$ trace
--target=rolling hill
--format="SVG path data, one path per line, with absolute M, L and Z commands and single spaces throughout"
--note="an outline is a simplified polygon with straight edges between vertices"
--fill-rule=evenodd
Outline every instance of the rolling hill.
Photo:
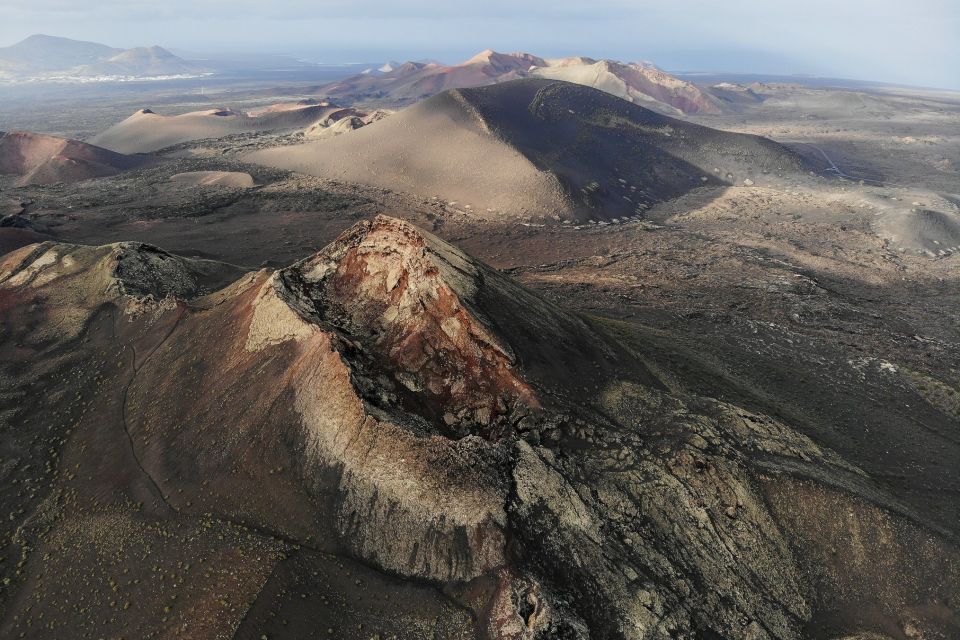
M 19 175 L 18 185 L 50 184 L 74 182 L 99 177 L 114 175 L 123 171 L 143 166 L 151 161 L 146 158 L 125 155 L 79 141 L 55 136 L 20 131 L 0 133 L 0 174 Z
M 481 215 L 517 214 L 602 220 L 637 215 L 656 202 L 673 198 L 702 185 L 723 184 L 742 179 L 757 180 L 763 173 L 780 174 L 802 170 L 803 164 L 799 157 L 778 144 L 764 138 L 723 132 L 677 120 L 584 85 L 540 79 L 524 79 L 482 87 L 447 91 L 346 135 L 296 146 L 257 151 L 246 157 L 254 162 L 344 181 L 363 183 L 453 201 Z
M 187 75 L 197 73 L 199 69 L 197 65 L 186 61 L 159 46 L 152 46 L 123 50 L 107 59 L 93 64 L 83 66 L 79 68 L 80 75 L 116 75 L 153 77 L 171 75 Z
M 169 146 L 195 140 L 218 138 L 233 134 L 256 131 L 297 132 L 342 110 L 328 103 L 304 102 L 279 104 L 247 113 L 223 108 L 192 112 L 173 116 L 158 114 L 149 109 L 141 109 L 126 119 L 90 139 L 91 143 L 122 153 L 150 153 Z

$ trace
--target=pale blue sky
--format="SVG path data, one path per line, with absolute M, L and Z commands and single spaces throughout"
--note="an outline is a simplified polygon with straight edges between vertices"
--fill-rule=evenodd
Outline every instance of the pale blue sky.
M 798 3 L 781 0 L 577 0 L 530 1 L 478 0 L 469 3 L 440 0 L 325 2 L 314 0 L 0 0 L 0 44 L 11 44 L 35 32 L 97 41 L 120 47 L 156 44 L 199 52 L 228 51 L 289 53 L 329 62 L 433 58 L 455 63 L 486 47 L 507 51 L 522 50 L 546 56 L 573 55 L 650 60 L 669 70 L 801 73 L 960 89 L 960 0 L 806 0 Z

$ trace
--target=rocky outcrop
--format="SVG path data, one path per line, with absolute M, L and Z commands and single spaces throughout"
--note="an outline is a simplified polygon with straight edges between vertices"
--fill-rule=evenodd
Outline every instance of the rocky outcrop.
M 213 261 L 184 259 L 147 244 L 136 242 L 125 242 L 97 247 L 50 242 L 28 246 L 4 256 L 0 262 L 0 286 L 9 289 L 24 287 L 35 289 L 42 287 L 56 280 L 74 278 L 82 285 L 75 294 L 89 298 L 89 306 L 115 299 L 116 294 L 129 298 L 162 300 L 168 298 L 189 299 L 224 283 L 224 278 L 237 274 L 236 268 Z
M 540 406 L 532 389 L 515 374 L 516 354 L 469 308 L 482 285 L 480 268 L 458 251 L 404 223 L 380 217 L 370 223 L 361 223 L 320 253 L 280 274 L 292 301 L 303 314 L 332 324 L 372 354 L 377 372 L 390 377 L 411 408 L 435 421 L 449 426 L 475 424 L 473 431 L 488 429 L 510 417 L 517 406 L 534 407 Z
M 298 374 L 290 382 L 294 396 L 294 406 L 301 423 L 303 481 L 320 502 L 331 499 L 324 517 L 332 520 L 343 544 L 364 559 L 402 575 L 446 581 L 471 579 L 505 564 L 505 449 L 485 446 L 478 438 L 448 439 L 434 434 L 440 429 L 417 416 L 390 408 L 390 398 L 380 398 L 381 408 L 366 401 L 361 389 L 370 390 L 369 381 L 356 381 L 357 351 L 350 338 L 321 321 L 316 323 L 304 320 L 277 294 L 290 295 L 282 278 L 266 279 L 256 297 L 245 349 L 257 352 L 275 345 L 298 346 L 291 366 Z M 388 396 L 392 385 L 384 384 L 380 396 Z
M 409 223 L 381 216 L 355 225 L 322 251 L 283 270 L 252 272 L 209 294 L 204 290 L 224 272 L 135 243 L 95 248 L 47 243 L 9 254 L 0 265 L 0 307 L 45 337 L 33 344 L 22 332 L 13 339 L 41 350 L 90 334 L 95 318 L 108 319 L 104 343 L 133 347 L 132 375 L 120 382 L 101 377 L 97 393 L 120 398 L 98 415 L 98 424 L 117 424 L 159 504 L 153 517 L 236 523 L 247 535 L 353 559 L 392 575 L 394 596 L 409 583 L 432 584 L 465 609 L 474 636 L 493 640 L 734 638 L 797 640 L 828 629 L 856 637 L 898 628 L 940 639 L 956 630 L 960 556 L 951 535 L 925 523 L 860 469 L 773 418 L 663 385 L 638 355 L 598 323 L 569 313 Z M 410 626 L 406 637 L 422 637 L 429 632 Z M 68 489 L 78 482 L 70 470 L 62 479 Z M 69 315 L 72 330 L 56 334 Z

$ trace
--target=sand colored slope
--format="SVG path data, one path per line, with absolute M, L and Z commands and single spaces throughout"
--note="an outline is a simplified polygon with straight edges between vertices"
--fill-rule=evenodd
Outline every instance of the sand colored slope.
M 460 92 L 450 92 L 436 96 L 389 117 L 345 135 L 297 146 L 257 151 L 246 157 L 250 161 L 344 181 L 356 182 L 463 202 L 498 210 L 568 210 L 560 183 L 548 172 L 538 169 L 529 159 L 493 134 L 482 118 Z
M 491 209 L 511 214 L 606 219 L 637 215 L 653 203 L 676 197 L 702 185 L 721 184 L 750 175 L 801 170 L 799 158 L 781 146 L 763 138 L 723 132 L 669 118 L 596 89 L 570 83 L 537 79 L 526 79 L 471 89 L 458 89 L 430 98 L 384 120 L 336 139 L 255 152 L 247 156 L 250 161 L 339 180 L 369 184 L 429 196 L 439 196 L 483 216 Z
M 913 251 L 933 256 L 942 256 L 960 251 L 960 215 L 956 212 L 940 211 L 915 207 L 908 211 L 896 210 L 887 211 L 876 220 L 875 227 L 879 234 L 894 245 L 905 250 Z
M 320 101 L 312 99 L 305 99 L 294 102 L 279 103 L 255 109 L 248 110 L 247 115 L 253 117 L 259 117 L 267 114 L 285 112 L 296 111 L 307 108 L 316 107 L 328 107 L 331 111 L 341 108 L 336 105 L 326 101 Z
M 246 188 L 253 187 L 255 183 L 251 175 L 245 172 L 225 171 L 197 171 L 176 174 L 170 177 L 170 181 L 179 186 L 221 187 L 240 188 Z
M 98 177 L 114 175 L 128 169 L 139 167 L 146 163 L 147 159 L 128 156 L 75 140 L 35 133 L 18 131 L 0 134 L 0 174 L 10 174 L 22 176 L 17 184 L 49 184 L 78 181 Z
M 550 60 L 546 65 L 529 70 L 532 76 L 566 81 L 592 87 L 638 104 L 665 105 L 683 113 L 719 113 L 721 110 L 716 101 L 694 84 L 680 80 L 652 66 L 638 63 L 626 64 L 608 60 L 593 61 L 581 58 Z
M 293 131 L 303 129 L 322 118 L 334 107 L 322 104 L 301 105 L 275 105 L 259 111 L 257 115 L 223 109 L 214 109 L 171 116 L 158 114 L 148 109 L 138 111 L 128 118 L 90 139 L 91 143 L 122 153 L 150 153 L 169 146 L 195 140 L 221 137 L 232 134 L 259 131 Z

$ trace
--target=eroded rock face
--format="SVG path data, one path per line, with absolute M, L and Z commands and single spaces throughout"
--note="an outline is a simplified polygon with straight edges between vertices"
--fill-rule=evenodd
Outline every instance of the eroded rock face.
M 333 514 L 343 543 L 361 557 L 402 575 L 446 581 L 471 580 L 506 563 L 506 451 L 471 436 L 457 441 L 426 434 L 383 415 L 371 415 L 352 384 L 348 366 L 332 345 L 331 335 L 318 336 L 313 366 L 304 369 L 296 384 L 296 407 L 305 428 L 305 481 L 321 497 L 329 489 L 320 479 L 335 475 L 338 484 Z
M 506 563 L 506 505 L 508 448 L 473 436 L 454 440 L 438 435 L 441 427 L 385 399 L 371 405 L 353 372 L 360 348 L 324 321 L 310 322 L 294 311 L 280 294 L 290 295 L 279 274 L 260 273 L 213 307 L 181 321 L 186 343 L 213 332 L 223 335 L 215 357 L 205 356 L 207 368 L 234 373 L 211 381 L 198 376 L 190 349 L 159 352 L 151 365 L 164 372 L 170 383 L 132 388 L 130 403 L 144 412 L 133 417 L 133 432 L 148 437 L 164 430 L 169 406 L 179 406 L 186 417 L 180 438 L 185 442 L 208 441 L 214 432 L 215 447 L 180 450 L 174 458 L 144 446 L 145 463 L 161 477 L 193 456 L 192 464 L 218 475 L 226 461 L 248 459 L 248 442 L 296 439 L 291 465 L 299 469 L 299 483 L 312 498 L 311 512 L 282 523 L 283 528 L 331 529 L 340 545 L 368 562 L 401 575 L 443 581 L 466 581 L 496 569 Z M 236 394 L 236 375 L 264 360 L 272 362 L 280 378 L 242 394 L 243 401 L 211 414 L 204 405 L 211 398 Z M 234 507 L 238 516 L 251 517 L 252 502 Z M 257 518 L 269 518 L 270 503 L 259 504 Z M 180 397 L 184 383 L 197 391 L 190 399 Z M 281 402 L 289 408 L 282 417 L 270 410 Z M 224 497 L 220 509 L 237 501 Z M 251 461 L 251 473 L 257 475 L 257 461 Z M 224 480 L 224 491 L 237 483 Z M 208 455 L 216 455 L 217 464 L 211 465 Z
M 116 425 L 169 515 L 241 523 L 248 533 L 358 559 L 399 579 L 434 585 L 468 610 L 474 636 L 491 640 L 735 638 L 801 640 L 824 619 L 851 638 L 906 627 L 931 638 L 947 638 L 958 626 L 960 555 L 949 533 L 932 529 L 889 496 L 866 473 L 777 420 L 716 400 L 669 390 L 647 371 L 640 358 L 597 325 L 565 312 L 438 239 L 398 220 L 380 217 L 356 225 L 323 251 L 284 270 L 252 272 L 205 296 L 224 269 L 133 243 L 95 248 L 47 243 L 22 249 L 0 260 L 0 309 L 32 329 L 13 338 L 42 355 L 87 334 L 98 317 L 110 342 L 132 347 L 130 377 L 97 388 L 119 399 L 98 420 Z M 410 627 L 407 637 L 423 637 L 423 627 Z M 591 386 L 580 385 L 584 370 L 591 372 Z
M 212 278 L 217 285 L 216 272 L 230 272 L 229 266 L 209 261 L 189 261 L 146 244 L 137 242 L 126 242 L 96 247 L 46 242 L 36 245 L 31 245 L 9 254 L 0 263 L 0 286 L 10 289 L 22 287 L 39 288 L 56 280 L 73 276 L 82 278 L 85 289 L 81 294 L 93 298 L 92 302 L 103 302 L 115 295 L 137 298 L 151 297 L 156 300 L 167 298 L 189 299 L 203 292 L 205 281 Z
M 323 252 L 274 276 L 278 296 L 309 325 L 324 326 L 341 349 L 341 356 L 316 369 L 316 378 L 303 377 L 297 401 L 317 461 L 344 465 L 338 519 L 355 552 L 406 575 L 463 579 L 496 570 L 500 577 L 488 616 L 488 633 L 495 638 L 577 637 L 664 638 L 713 632 L 731 637 L 800 638 L 817 602 L 808 569 L 794 559 L 796 532 L 785 533 L 754 478 L 785 473 L 829 477 L 849 491 L 869 492 L 863 473 L 780 423 L 718 402 L 679 399 L 641 384 L 615 379 L 596 402 L 606 419 L 561 403 L 545 410 L 537 396 L 556 388 L 554 380 L 524 376 L 516 348 L 495 331 L 497 310 L 484 306 L 492 286 L 504 300 L 504 285 L 462 253 L 407 224 L 383 217 L 355 226 Z M 430 543 L 399 563 L 412 550 L 401 541 L 419 533 Z M 513 537 L 519 559 L 511 559 L 505 550 L 506 537 Z M 451 542 L 466 532 L 466 547 Z M 527 444 L 531 433 L 547 443 Z M 522 426 L 512 428 L 514 415 L 522 415 Z M 356 449 L 366 451 L 362 461 L 353 457 Z
M 287 340 L 313 345 L 295 381 L 295 404 L 304 424 L 307 477 L 339 477 L 335 515 L 343 542 L 363 557 L 395 572 L 444 580 L 468 580 L 506 564 L 505 537 L 509 447 L 476 437 L 502 434 L 512 415 L 539 407 L 534 391 L 516 373 L 513 354 L 471 311 L 466 303 L 477 293 L 479 269 L 462 254 L 398 220 L 381 217 L 355 227 L 322 252 L 271 277 L 257 297 L 246 348 Z
M 361 343 L 373 356 L 378 371 L 394 379 L 410 407 L 449 427 L 476 425 L 470 430 L 485 432 L 505 422 L 517 407 L 533 408 L 540 405 L 532 388 L 517 375 L 515 354 L 467 306 L 476 294 L 482 276 L 478 268 L 461 253 L 401 221 L 380 216 L 370 223 L 361 223 L 321 253 L 279 274 L 281 279 L 295 298 L 294 304 L 340 329 L 344 334 Z
M 95 247 L 49 242 L 23 247 L 0 258 L 0 307 L 21 312 L 38 312 L 44 320 L 30 338 L 39 342 L 48 339 L 66 342 L 80 335 L 91 316 L 104 304 L 114 304 L 127 314 L 134 314 L 160 306 L 170 308 L 185 300 L 217 288 L 239 275 L 241 270 L 226 264 L 202 260 L 188 260 L 142 243 L 127 242 Z
M 334 137 L 361 128 L 369 122 L 365 115 L 352 109 L 344 109 L 334 112 L 321 120 L 313 124 L 304 131 L 304 137 L 308 139 L 320 139 Z

